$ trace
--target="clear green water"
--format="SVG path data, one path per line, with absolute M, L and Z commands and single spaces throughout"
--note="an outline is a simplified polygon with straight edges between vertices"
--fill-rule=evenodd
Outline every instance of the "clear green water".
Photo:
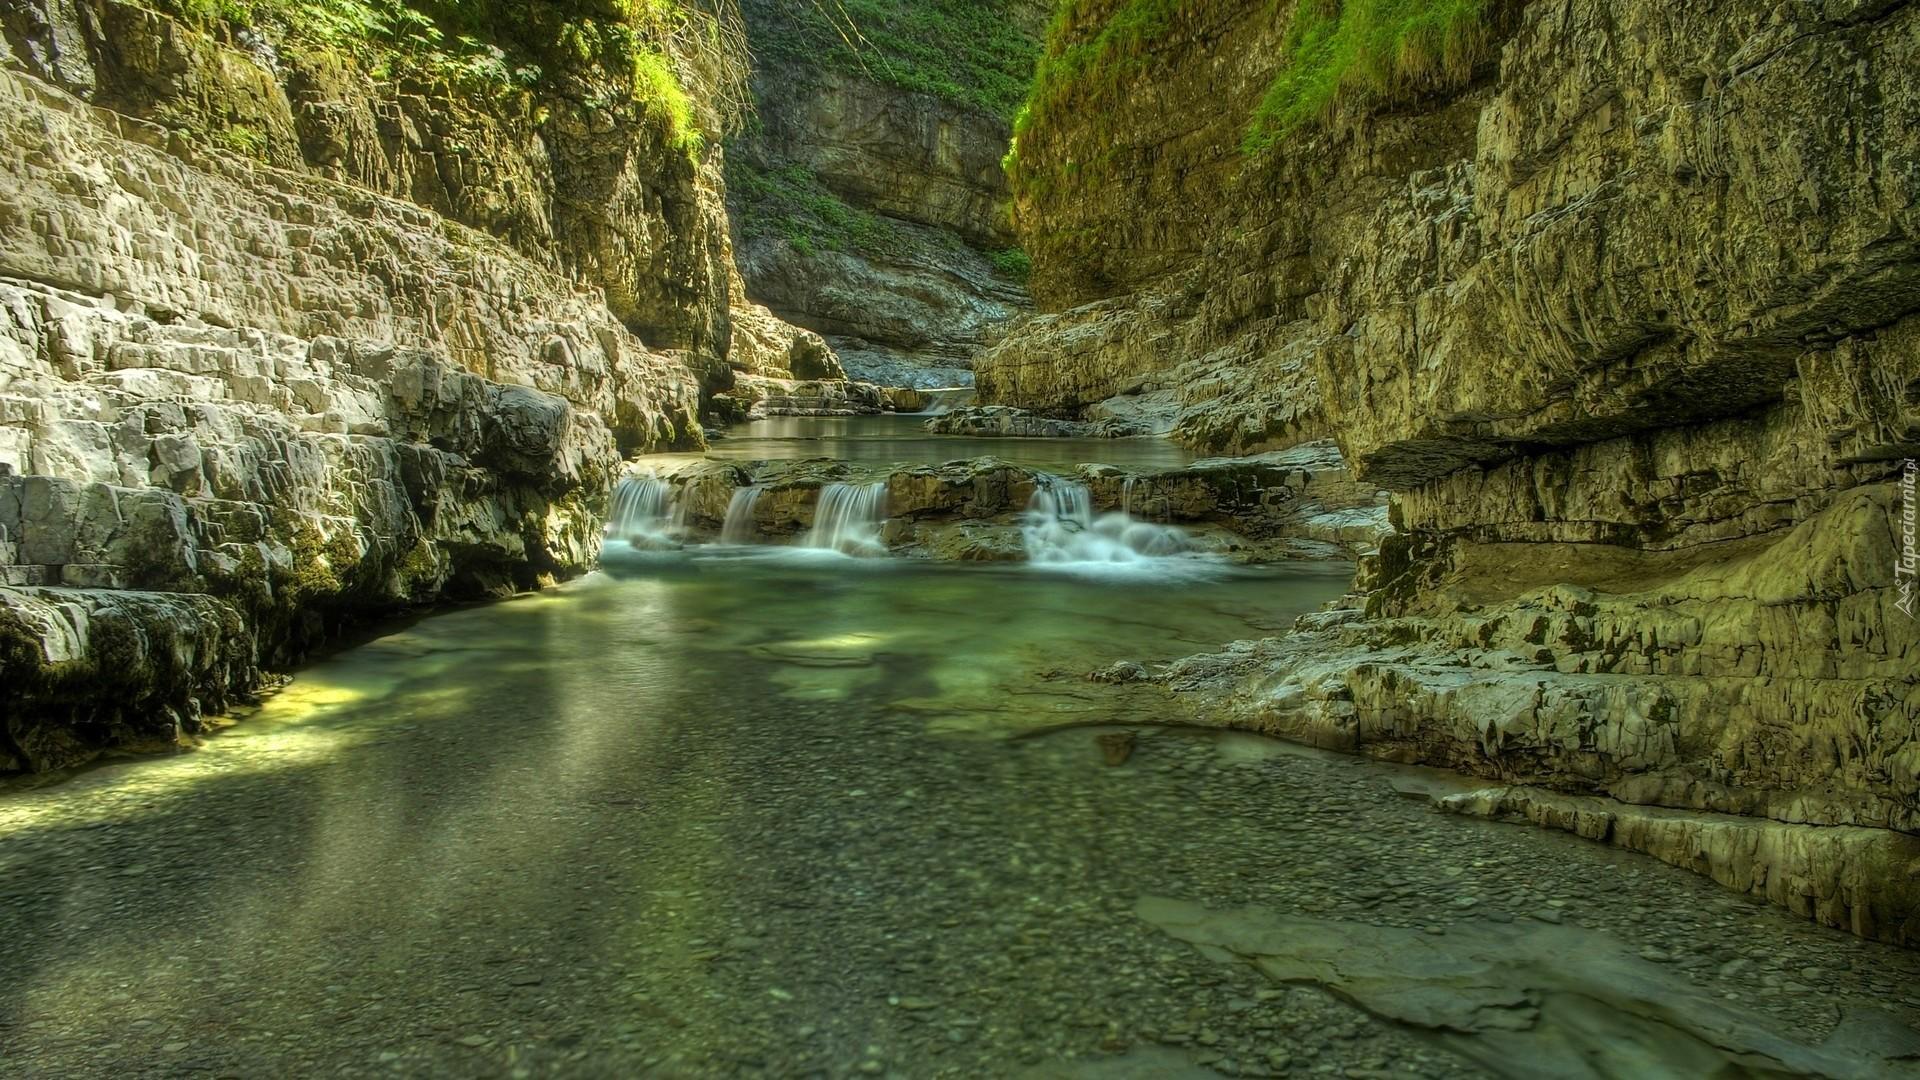
M 923 429 L 924 415 L 887 414 L 838 418 L 775 417 L 735 426 L 714 442 L 706 455 L 736 460 L 789 460 L 825 456 L 865 465 L 936 463 L 977 456 L 994 456 L 1031 468 L 1065 472 L 1082 463 L 1103 463 L 1131 469 L 1175 468 L 1195 460 L 1192 452 L 1161 438 L 1096 439 L 969 437 L 930 434 Z
M 1600 1063 L 1589 1075 L 1697 1077 L 1725 1064 L 1724 1035 L 1685 1034 L 1687 1002 L 1737 1008 L 1740 1031 L 1775 1026 L 1815 1042 L 1857 1012 L 1886 1027 L 1920 1017 L 1919 966 L 1723 892 L 1703 879 L 1568 837 L 1451 817 L 1396 794 L 1384 768 L 1243 738 L 1145 726 L 1174 712 L 1162 691 L 1089 684 L 1083 672 L 1119 659 L 1164 660 L 1275 631 L 1347 587 L 1347 568 L 1238 571 L 1175 581 L 773 553 L 614 553 L 605 572 L 536 596 L 434 616 L 311 666 L 257 714 L 188 754 L 113 764 L 0 800 L 0 1074 L 35 1076 L 1465 1076 L 1536 1076 L 1541 1053 Z M 1398 934 L 1436 942 L 1405 979 L 1470 977 L 1474 993 L 1539 1003 L 1525 1030 L 1458 1036 L 1383 1019 L 1320 987 L 1273 982 L 1242 957 L 1189 944 L 1142 913 L 1155 896 L 1225 911 L 1253 905 L 1353 935 Z M 1055 724 L 1133 725 L 1141 733 L 1130 761 L 1112 768 L 1086 726 L 1015 739 Z M 1475 949 L 1521 957 L 1489 975 Z

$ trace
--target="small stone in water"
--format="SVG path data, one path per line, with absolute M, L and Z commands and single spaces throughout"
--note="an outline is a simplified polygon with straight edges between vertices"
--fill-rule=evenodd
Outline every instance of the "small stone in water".
M 1119 766 L 1125 764 L 1130 758 L 1136 744 L 1136 734 L 1130 731 L 1101 734 L 1096 738 L 1108 766 Z

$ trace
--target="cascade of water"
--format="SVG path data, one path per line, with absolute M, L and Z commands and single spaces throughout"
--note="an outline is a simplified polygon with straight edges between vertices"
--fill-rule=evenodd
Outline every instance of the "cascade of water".
M 1127 476 L 1123 482 L 1122 487 L 1122 514 L 1132 517 L 1133 496 L 1138 478 L 1134 476 Z
M 1178 529 L 1133 520 L 1127 511 L 1094 517 L 1090 490 L 1082 484 L 1045 476 L 1032 497 L 1022 521 L 1023 541 L 1030 562 L 1043 564 L 1132 562 L 1179 554 L 1189 549 L 1185 535 Z M 1131 498 L 1123 486 L 1123 501 Z
M 731 498 L 725 515 L 720 540 L 725 545 L 747 545 L 752 543 L 757 535 L 753 514 L 755 506 L 763 491 L 755 485 L 736 489 Z
M 973 401 L 975 394 L 974 388 L 969 386 L 936 388 L 923 391 L 928 398 L 928 405 L 921 413 L 931 416 L 944 414 Z
M 668 482 L 651 473 L 627 475 L 615 487 L 606 533 L 609 538 L 624 540 L 637 544 L 656 544 L 668 541 L 670 527 L 677 513 L 673 489 Z
M 1047 475 L 1037 487 L 1029 505 L 1029 510 L 1062 522 L 1075 529 L 1083 530 L 1093 525 L 1091 490 L 1084 484 L 1063 480 Z
M 886 548 L 878 533 L 884 521 L 887 486 L 883 481 L 862 485 L 840 483 L 828 484 L 822 488 L 816 508 L 813 526 L 803 539 L 802 547 L 833 550 L 850 555 L 885 555 Z

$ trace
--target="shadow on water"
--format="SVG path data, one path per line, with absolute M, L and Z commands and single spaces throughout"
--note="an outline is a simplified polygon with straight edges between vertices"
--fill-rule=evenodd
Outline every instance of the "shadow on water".
M 1231 1062 L 1239 1074 L 1285 1073 L 1288 1061 L 1432 1076 L 1523 1075 L 1531 1044 L 1477 1036 L 1457 1047 L 1416 1020 L 1439 999 L 1481 1001 L 1512 1023 L 1513 995 L 1571 993 L 1516 959 L 1498 984 L 1381 1001 L 1298 968 L 1297 949 L 1273 945 L 1274 924 L 1303 941 L 1355 936 L 1425 943 L 1369 954 L 1386 984 L 1414 983 L 1477 949 L 1505 948 L 1516 916 L 1563 909 L 1592 948 L 1638 948 L 1634 906 L 1672 913 L 1706 940 L 1732 926 L 1746 948 L 1851 972 L 1822 1001 L 1836 1018 L 1871 1002 L 1877 978 L 1910 974 L 1871 949 L 1727 898 L 1710 883 L 1570 839 L 1436 815 L 1390 791 L 1376 767 L 1324 755 L 1258 752 L 1258 741 L 1149 730 L 1124 766 L 1107 765 L 1093 729 L 1009 739 L 1045 726 L 1154 720 L 1155 694 L 1090 686 L 1079 674 L 1117 659 L 1164 660 L 1259 631 L 1340 593 L 1344 576 L 1247 571 L 1208 581 L 1092 583 L 1005 568 L 930 567 L 868 560 L 671 554 L 627 559 L 562 590 L 424 621 L 313 666 L 255 719 L 181 757 L 118 765 L 0 800 L 0 1042 L 50 1074 L 151 1073 L 633 1076 L 900 1075 L 1175 1075 Z M 1697 1034 L 1671 1039 L 1654 1019 L 1534 1007 L 1531 1031 L 1627 1031 L 1637 1062 L 1707 1061 Z M 1746 992 L 1712 965 L 1682 974 L 1626 957 L 1645 984 L 1669 994 Z M 1395 969 L 1401 956 L 1431 957 L 1419 972 Z

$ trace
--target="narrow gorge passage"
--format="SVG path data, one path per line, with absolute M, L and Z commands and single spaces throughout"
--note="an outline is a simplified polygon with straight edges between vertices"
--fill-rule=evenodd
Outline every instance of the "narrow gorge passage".
M 0 802 L 0 1023 L 14 1075 L 911 1075 L 915 1076 L 1578 1075 L 1581 1060 L 1607 1060 L 1611 1076 L 1747 1075 L 1737 1062 L 1784 1061 L 1815 1075 L 1893 1076 L 1920 962 L 1806 923 L 1681 871 L 1556 834 L 1438 814 L 1387 768 L 1238 735 L 1144 728 L 1124 766 L 1106 764 L 1094 727 L 1012 739 L 1050 724 L 1136 722 L 1135 705 L 1074 673 L 1119 652 L 1148 659 L 1203 648 L 1315 607 L 1345 586 L 1339 573 L 1249 571 L 1196 582 L 1156 582 L 719 549 L 610 556 L 605 572 L 547 594 L 435 616 L 309 667 L 258 713 L 186 756 L 106 765 Z M 1457 968 L 1422 954 L 1400 971 L 1277 978 L 1141 908 L 1157 899 L 1313 921 L 1302 949 L 1344 929 L 1416 935 Z M 1473 1023 L 1441 1000 L 1514 1015 Z
M 1205 1080 L 1920 1080 L 1920 0 L 0 0 L 0 1079 Z

